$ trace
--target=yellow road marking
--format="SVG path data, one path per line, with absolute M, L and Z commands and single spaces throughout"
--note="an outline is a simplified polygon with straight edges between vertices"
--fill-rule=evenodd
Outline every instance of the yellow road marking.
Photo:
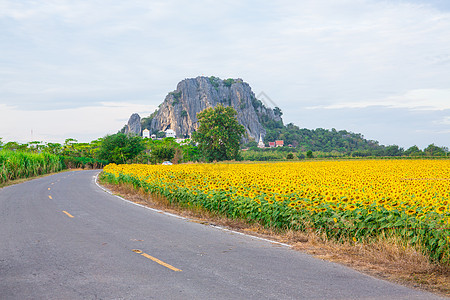
M 51 195 L 47 196 L 50 198 L 48 199 L 52 199 L 52 196 Z
M 64 213 L 65 213 L 68 217 L 73 218 L 75 217 L 73 216 L 69 213 L 66 211 L 61 211 Z
M 162 261 L 148 254 L 144 253 L 140 250 L 134 249 L 132 251 L 141 255 L 159 264 L 172 270 L 177 272 L 181 272 L 182 270 L 179 269 L 174 267 L 173 266 Z

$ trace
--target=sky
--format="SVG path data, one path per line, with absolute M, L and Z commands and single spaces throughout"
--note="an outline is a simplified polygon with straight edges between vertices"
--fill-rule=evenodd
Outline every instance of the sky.
M 450 147 L 450 0 L 307 0 L 252 1 L 240 0 L 218 1 L 78 0 L 14 1 L 0 0 L 0 137 L 7 141 L 27 142 L 31 141 L 62 142 L 69 137 L 85 143 L 116 132 L 125 125 L 132 112 L 144 117 L 152 113 L 181 79 L 203 76 L 214 76 L 222 78 L 241 78 L 251 86 L 255 95 L 264 94 L 283 111 L 283 122 L 311 129 L 320 128 L 344 130 L 363 134 L 366 139 L 376 140 L 385 145 L 398 145 L 406 149 L 415 144 L 422 149 L 431 144 Z

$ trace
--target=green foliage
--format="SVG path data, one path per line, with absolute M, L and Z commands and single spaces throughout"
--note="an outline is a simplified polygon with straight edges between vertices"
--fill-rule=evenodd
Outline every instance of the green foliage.
M 249 142 L 244 145 L 244 147 L 253 148 L 258 146 L 258 143 L 253 139 L 252 138 Z
M 181 117 L 183 118 L 188 116 L 187 111 L 186 110 L 182 110 L 180 114 Z
M 164 131 L 160 131 L 156 133 L 156 137 L 159 138 L 165 138 L 166 137 L 166 133 Z
M 433 144 L 431 144 L 424 149 L 424 154 L 425 152 L 426 156 L 446 156 L 446 154 L 448 151 L 449 150 L 444 148 L 446 147 L 439 147 Z
M 188 139 L 188 142 L 181 147 L 183 157 L 183 161 L 186 162 L 190 161 L 194 162 L 201 161 L 202 157 L 200 150 L 198 148 L 193 141 L 189 141 Z
M 313 158 L 314 158 L 313 153 L 311 150 L 308 150 L 306 154 L 306 157 L 310 159 Z
M 400 156 L 404 154 L 404 149 L 399 147 L 400 146 L 394 145 L 390 145 L 392 146 L 387 146 L 384 151 L 386 156 Z
M 44 148 L 43 151 L 52 154 L 57 154 L 57 155 L 62 153 L 62 145 L 58 143 L 47 143 L 47 147 Z
M 284 126 L 282 121 L 275 121 L 263 116 L 260 120 L 266 131 L 265 141 L 284 140 L 285 145 L 290 144 L 302 151 L 315 151 L 330 152 L 335 151 L 349 155 L 353 152 L 357 152 L 353 156 L 385 156 L 385 147 L 378 144 L 378 142 L 364 139 L 363 135 L 350 132 L 344 130 L 338 131 L 334 129 L 329 130 L 321 128 L 311 130 L 304 128 L 301 129 L 297 126 L 291 123 Z
M 138 136 L 134 136 L 126 135 L 122 133 L 118 133 L 113 135 L 109 135 L 104 138 L 102 143 L 96 156 L 100 159 L 107 160 L 114 163 L 122 164 L 133 159 L 142 152 L 145 148 L 142 138 Z
M 292 153 L 288 153 L 286 157 L 286 159 L 290 160 L 294 159 L 294 154 Z
M 166 138 L 164 141 L 156 144 L 151 148 L 151 157 L 152 163 L 160 163 L 164 161 L 171 161 L 174 157 L 176 150 L 178 146 L 173 140 L 173 138 Z
M 220 80 L 221 82 L 220 78 L 212 76 L 210 78 L 209 76 L 209 81 L 213 87 L 217 90 L 219 86 Z
M 143 140 L 145 147 L 144 151 L 140 152 L 131 162 L 135 163 L 152 164 L 158 164 L 164 161 L 170 161 L 176 164 L 177 163 L 192 161 L 197 161 L 201 160 L 201 155 L 198 149 L 192 141 L 188 140 L 181 144 L 179 144 L 172 138 L 163 138 L 165 139 L 157 140 L 147 139 Z
M 257 110 L 262 107 L 264 106 L 262 102 L 263 101 L 261 101 L 257 99 L 256 99 L 253 95 L 251 99 L 252 105 L 253 106 L 255 110 Z
M 234 79 L 230 78 L 229 79 L 223 80 L 224 85 L 228 87 L 232 87 L 231 86 L 235 81 Z
M 147 118 L 142 118 L 141 121 L 141 128 L 145 129 L 149 129 L 151 128 L 151 124 L 153 119 L 152 117 L 145 117 Z
M 155 110 L 152 114 L 147 117 L 141 118 L 141 128 L 144 129 L 150 129 L 152 121 L 156 115 L 158 111 L 159 110 Z M 123 134 L 126 131 L 122 131 Z
M 93 169 L 102 168 L 109 163 L 107 160 L 102 160 L 86 157 L 80 157 L 64 156 L 60 156 L 61 160 L 63 164 L 64 168 L 76 168 L 89 169 Z
M 21 178 L 26 178 L 59 171 L 63 169 L 63 165 L 59 156 L 46 153 L 36 153 L 16 151 L 6 150 L 2 150 L 0 153 L 0 183 Z
M 197 131 L 193 133 L 193 141 L 198 142 L 201 152 L 208 161 L 221 161 L 226 160 L 239 159 L 239 143 L 245 131 L 244 127 L 238 123 L 236 116 L 237 116 L 237 112 L 231 106 L 225 107 L 218 105 L 214 108 L 209 108 L 197 114 L 197 117 L 200 125 Z
M 282 116 L 283 113 L 282 112 L 280 108 L 278 107 L 276 107 L 273 109 L 275 116 Z
M 422 151 L 415 145 L 407 149 L 404 153 L 405 155 L 415 157 L 419 156 L 423 156 L 424 155 L 423 151 Z
M 3 147 L 4 150 L 19 151 L 27 151 L 28 145 L 26 144 L 20 144 L 16 142 L 14 142 L 10 141 L 12 142 L 7 142 Z
M 280 161 L 285 160 L 285 155 L 280 151 L 259 151 L 256 149 L 251 148 L 253 149 L 246 151 L 242 151 L 241 153 L 243 160 L 248 161 Z
M 172 96 L 174 100 L 173 99 L 172 105 L 176 105 L 179 104 L 182 94 L 182 92 L 180 91 L 178 92 L 171 92 L 168 94 Z

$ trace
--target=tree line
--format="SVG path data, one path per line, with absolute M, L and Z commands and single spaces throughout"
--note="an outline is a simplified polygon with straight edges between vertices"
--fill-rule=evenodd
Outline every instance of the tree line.
M 0 137 L 0 149 L 23 152 L 46 153 L 63 156 L 66 160 L 66 165 L 89 164 L 102 167 L 105 163 L 135 163 L 156 164 L 168 161 L 175 163 L 200 161 L 207 162 L 230 160 L 258 160 L 256 161 L 314 158 L 368 157 L 443 157 L 448 156 L 449 151 L 447 147 L 439 147 L 433 144 L 422 150 L 415 145 L 406 150 L 396 145 L 384 146 L 375 141 L 366 140 L 362 135 L 345 131 L 329 130 L 319 128 L 314 130 L 302 129 L 292 124 L 284 126 L 282 121 L 262 120 L 267 132 L 265 141 L 283 139 L 286 147 L 258 149 L 256 141 L 251 141 L 246 144 L 242 144 L 242 138 L 245 132 L 244 127 L 238 123 L 236 110 L 230 106 L 226 107 L 219 105 L 214 108 L 209 108 L 197 114 L 200 126 L 197 131 L 193 133 L 192 139 L 187 139 L 182 143 L 178 143 L 172 138 L 158 139 L 154 140 L 120 132 L 97 139 L 88 143 L 79 143 L 76 139 L 68 138 L 63 144 L 55 143 L 43 143 L 36 141 L 23 144 L 15 142 L 3 143 Z M 240 147 L 247 148 L 246 151 L 240 151 Z
M 181 143 L 177 143 L 173 138 L 156 139 L 154 140 L 120 132 L 100 138 L 89 143 L 80 143 L 76 140 L 71 138 L 65 140 L 64 144 L 54 143 L 44 143 L 37 141 L 22 144 L 15 142 L 10 142 L 3 144 L 0 137 L 0 149 L 23 152 L 46 153 L 72 158 L 96 160 L 100 163 L 108 162 L 120 164 L 129 163 L 137 163 L 156 164 L 168 161 L 175 163 L 183 162 L 236 160 L 240 158 L 239 150 L 241 138 L 244 133 L 244 127 L 238 123 L 236 111 L 231 107 L 224 107 L 220 105 L 213 108 L 208 108 L 197 115 L 201 126 L 193 135 L 193 140 L 188 139 Z

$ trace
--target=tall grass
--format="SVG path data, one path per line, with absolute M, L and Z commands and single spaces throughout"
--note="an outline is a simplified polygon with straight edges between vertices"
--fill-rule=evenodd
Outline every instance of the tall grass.
M 59 156 L 46 153 L 33 153 L 3 150 L 0 153 L 0 183 L 21 178 L 26 178 L 54 172 L 61 171 L 64 167 L 64 166 Z

